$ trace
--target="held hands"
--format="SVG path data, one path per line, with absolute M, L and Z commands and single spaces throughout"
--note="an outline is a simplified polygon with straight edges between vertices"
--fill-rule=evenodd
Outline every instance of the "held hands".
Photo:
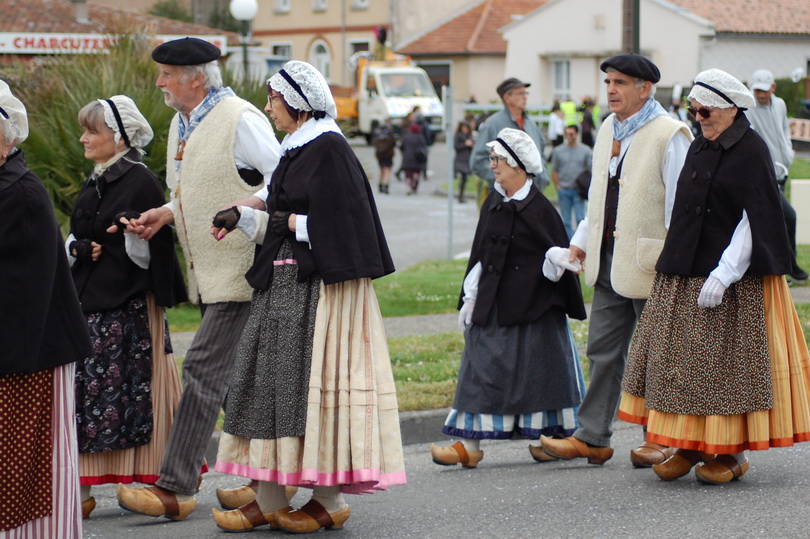
M 543 266 L 543 273 L 545 277 L 554 282 L 559 281 L 566 269 L 578 274 L 582 268 L 579 258 L 573 257 L 570 249 L 555 246 L 550 248 L 545 255 L 545 260 Z
M 227 234 L 235 229 L 241 217 L 241 213 L 237 205 L 232 206 L 219 211 L 212 220 L 212 234 L 218 241 L 225 237 Z
M 174 222 L 174 217 L 172 211 L 165 207 L 161 207 L 148 210 L 136 218 L 130 218 L 125 221 L 126 217 L 125 215 L 120 218 L 116 215 L 117 221 L 122 225 L 126 224 L 125 232 L 136 234 L 141 239 L 150 240 L 163 226 Z M 114 224 L 107 229 L 108 234 L 118 232 L 119 224 Z
M 459 328 L 463 331 L 472 323 L 472 318 L 475 305 L 475 301 L 465 301 L 460 310 L 458 320 L 458 324 Z
M 714 308 L 721 304 L 723 295 L 727 287 L 718 279 L 710 275 L 706 280 L 700 292 L 697 302 L 698 306 L 704 308 Z

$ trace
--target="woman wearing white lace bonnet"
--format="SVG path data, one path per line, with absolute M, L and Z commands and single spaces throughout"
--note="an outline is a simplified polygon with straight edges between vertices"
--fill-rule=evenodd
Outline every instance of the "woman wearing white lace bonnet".
M 282 156 L 272 176 L 265 212 L 236 207 L 221 211 L 213 223 L 216 228 L 236 227 L 262 246 L 246 278 L 254 290 L 250 313 L 241 339 L 228 394 L 228 403 L 215 470 L 258 480 L 255 500 L 231 511 L 212 510 L 218 527 L 238 533 L 264 525 L 298 533 L 341 528 L 352 513 L 343 493 L 364 493 L 406 482 L 392 372 L 379 307 L 370 280 L 391 273 L 394 269 L 370 186 L 362 166 L 335 122 L 336 106 L 325 79 L 310 63 L 292 60 L 268 80 L 268 103 L 265 109 L 277 128 L 288 133 L 281 144 Z M 312 499 L 294 511 L 286 496 L 286 486 L 312 487 Z M 340 402 L 387 403 L 360 413 L 353 405 L 336 405 Z M 346 339 L 342 329 L 354 327 L 352 339 Z M 279 326 L 269 331 L 268 321 Z
M 0 80 L 0 132 L 3 136 L 2 143 L 2 148 L 0 148 L 0 164 L 4 163 L 8 157 L 15 149 L 16 145 L 24 141 L 28 136 L 28 122 L 26 110 L 22 102 L 13 95 L 8 85 L 5 81 Z
M 751 465 L 745 451 L 789 446 L 810 439 L 810 411 L 805 404 L 810 393 L 806 343 L 784 275 L 792 270 L 791 256 L 773 164 L 768 148 L 742 111 L 756 105 L 749 89 L 733 76 L 716 68 L 699 73 L 689 94 L 689 111 L 703 128 L 689 148 L 679 179 L 668 233 L 656 265 L 656 277 L 632 341 L 623 378 L 619 418 L 647 426 L 646 440 L 678 448 L 673 456 L 651 468 L 662 480 L 673 480 L 687 475 L 694 468 L 695 479 L 705 484 L 723 484 L 743 478 Z M 670 381 L 678 379 L 677 389 Z
M 66 243 L 74 283 L 82 304 L 89 336 L 94 345 L 94 354 L 80 365 L 76 381 L 77 421 L 79 432 L 79 468 L 83 515 L 86 519 L 96 506 L 90 494 L 91 485 L 110 483 L 154 482 L 159 475 L 159 468 L 180 389 L 179 378 L 172 355 L 164 350 L 164 309 L 186 299 L 171 232 L 161 230 L 148 241 L 122 231 L 121 222 L 137 218 L 141 212 L 165 204 L 164 188 L 142 161 L 143 149 L 152 139 L 153 131 L 133 101 L 125 95 L 92 101 L 79 111 L 78 120 L 84 131 L 80 138 L 87 158 L 96 164 L 77 197 L 70 219 L 70 235 Z M 112 422 L 103 426 L 94 409 L 115 410 Z M 116 394 L 115 402 L 108 402 L 91 387 L 103 387 L 102 395 Z M 102 431 L 115 434 L 101 436 Z
M 465 341 L 453 405 L 441 432 L 461 440 L 449 446 L 432 445 L 430 450 L 434 463 L 447 466 L 459 464 L 474 469 L 484 456 L 480 440 L 501 440 L 519 437 L 539 440 L 542 435 L 570 436 L 576 427 L 576 411 L 584 392 L 583 376 L 566 317 L 585 319 L 585 312 L 577 274 L 580 268 L 578 261 L 569 262 L 568 235 L 558 211 L 530 179 L 543 171 L 543 161 L 535 143 L 529 135 L 518 129 L 504 128 L 486 145 L 490 151 L 490 165 L 496 185 L 482 205 L 459 302 L 459 326 L 464 332 Z M 539 444 L 528 446 L 531 457 L 538 462 L 555 461 Z M 482 383 L 494 379 L 501 383 Z

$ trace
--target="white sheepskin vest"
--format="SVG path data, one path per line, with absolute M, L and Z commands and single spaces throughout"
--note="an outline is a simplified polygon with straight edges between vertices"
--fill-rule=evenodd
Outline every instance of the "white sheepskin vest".
M 622 296 L 635 299 L 645 299 L 649 296 L 655 276 L 655 266 L 662 250 L 667 231 L 664 225 L 665 188 L 661 175 L 663 160 L 668 142 L 681 130 L 691 141 L 692 135 L 684 124 L 667 116 L 659 116 L 639 129 L 625 155 L 621 172 L 618 209 L 614 234 L 615 244 L 610 278 L 613 289 Z M 589 193 L 586 282 L 590 287 L 595 285 L 599 272 L 601 248 L 603 243 L 606 195 L 613 138 L 612 129 L 614 114 L 605 120 L 600 128 L 593 154 L 592 182 Z
M 175 150 L 178 146 L 178 114 L 173 118 L 169 134 L 167 157 L 167 181 L 175 207 L 175 223 L 178 237 L 185 254 L 189 296 L 193 302 L 211 303 L 250 300 L 253 292 L 244 275 L 254 262 L 255 245 L 237 230 L 218 242 L 209 234 L 213 216 L 226 204 L 253 195 L 258 188 L 247 185 L 239 176 L 233 156 L 237 125 L 244 110 L 255 113 L 267 121 L 263 114 L 247 101 L 237 97 L 227 97 L 218 103 L 196 127 L 187 141 L 184 149 L 181 171 L 177 173 L 175 167 Z

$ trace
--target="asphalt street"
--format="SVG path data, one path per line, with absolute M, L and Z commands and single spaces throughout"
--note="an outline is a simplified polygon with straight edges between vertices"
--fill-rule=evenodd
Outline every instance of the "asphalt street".
M 641 442 L 641 428 L 617 421 L 613 438 L 616 455 L 604 466 L 591 466 L 582 461 L 535 464 L 527 450 L 528 441 L 486 441 L 481 444 L 486 456 L 477 469 L 435 466 L 430 457 L 428 439 L 440 444 L 448 442 L 435 425 L 442 412 L 424 412 L 424 422 L 412 413 L 406 422 L 421 432 L 406 435 L 408 440 L 420 440 L 404 447 L 408 484 L 372 495 L 347 497 L 353 513 L 343 530 L 330 533 L 329 538 L 426 537 L 534 537 L 614 537 L 787 538 L 807 536 L 810 471 L 810 444 L 749 454 L 751 469 L 743 479 L 724 486 L 706 486 L 696 482 L 693 474 L 673 482 L 662 482 L 650 470 L 634 470 L 629 462 L 628 451 Z M 378 206 L 397 268 L 403 269 L 421 261 L 463 254 L 469 249 L 478 215 L 474 203 L 448 205 L 442 184 L 447 175 L 447 150 L 439 143 L 432 148 L 430 158 L 431 178 L 415 196 L 406 196 L 404 184 L 393 179 L 390 195 L 377 195 Z M 186 521 L 174 522 L 132 514 L 117 507 L 114 484 L 92 488 L 98 504 L 91 518 L 84 522 L 85 537 L 184 538 L 225 537 L 212 521 L 211 508 L 216 507 L 215 488 L 241 486 L 245 479 L 217 473 L 207 473 L 198 497 L 198 508 Z M 357 140 L 351 141 L 376 189 L 376 163 L 371 149 Z M 260 528 L 252 535 L 281 537 L 287 534 Z M 304 488 L 293 501 L 296 506 L 306 502 L 310 492 Z M 452 243 L 449 239 L 448 215 L 452 215 Z M 429 327 L 440 320 L 424 320 Z

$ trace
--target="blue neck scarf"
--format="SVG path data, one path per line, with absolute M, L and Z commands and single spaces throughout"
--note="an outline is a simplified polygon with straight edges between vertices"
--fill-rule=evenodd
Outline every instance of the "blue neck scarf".
M 666 111 L 653 97 L 649 97 L 642 107 L 639 111 L 623 121 L 619 121 L 617 117 L 614 117 L 613 124 L 613 138 L 620 141 L 632 134 L 658 116 L 667 115 Z
M 217 104 L 224 98 L 236 95 L 230 87 L 224 87 L 217 90 L 211 89 L 201 103 L 190 113 L 188 125 L 181 113 L 178 124 L 179 136 L 179 141 L 186 141 L 190 136 L 194 129 Z

